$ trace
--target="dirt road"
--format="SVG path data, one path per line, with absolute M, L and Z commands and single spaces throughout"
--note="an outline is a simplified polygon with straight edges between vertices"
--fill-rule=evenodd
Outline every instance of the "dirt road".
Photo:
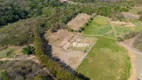
M 139 51 L 135 49 L 130 46 L 129 46 L 122 42 L 119 43 L 119 44 L 127 49 L 128 51 L 134 53 L 131 55 L 129 55 L 131 59 L 132 67 L 132 72 L 133 72 L 129 80 L 137 80 L 135 79 L 134 78 L 134 77 L 139 78 L 137 77 L 142 78 L 142 63 L 141 65 L 142 61 L 142 52 Z M 132 55 L 136 56 L 134 57 L 134 59 Z
M 131 75 L 128 80 L 136 80 L 136 74 L 137 76 L 136 72 L 136 69 L 134 61 L 135 61 L 135 57 L 136 57 L 134 53 L 133 53 L 129 47 L 130 46 L 128 46 L 122 42 L 118 43 L 120 44 L 120 46 L 124 47 L 128 50 L 128 54 L 130 58 L 131 66 L 132 64 L 131 69 Z
M 34 55 L 28 56 L 24 55 L 26 56 L 21 56 L 17 58 L 0 58 L 0 61 L 8 61 L 21 60 L 31 60 L 36 62 L 39 63 L 39 62 Z
M 122 42 L 120 42 L 121 45 L 129 50 L 134 53 L 140 55 L 138 56 L 142 56 L 142 52 L 139 51 L 127 45 Z

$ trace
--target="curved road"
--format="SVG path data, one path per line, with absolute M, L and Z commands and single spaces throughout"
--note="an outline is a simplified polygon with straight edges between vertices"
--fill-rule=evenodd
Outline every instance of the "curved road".
M 142 52 L 139 51 L 127 45 L 122 42 L 118 42 L 121 43 L 119 44 L 126 48 L 132 52 L 141 56 L 142 56 Z

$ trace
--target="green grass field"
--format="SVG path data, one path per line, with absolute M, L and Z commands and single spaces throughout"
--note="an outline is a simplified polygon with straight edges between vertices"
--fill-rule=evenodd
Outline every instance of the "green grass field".
M 102 37 L 98 37 L 98 39 L 96 43 L 92 49 L 88 54 L 88 55 L 84 60 L 77 70 L 87 76 L 91 78 L 91 80 L 127 80 L 130 74 L 130 60 L 127 54 L 127 51 L 124 49 L 120 47 L 116 44 L 114 40 Z
M 0 52 L 0 58 L 8 57 L 12 57 L 14 50 L 15 49 L 9 48 L 1 51 Z
M 118 26 L 114 26 L 114 30 L 113 28 L 110 24 L 107 18 L 99 16 L 97 16 L 94 20 L 90 22 L 88 26 L 85 26 L 85 30 L 84 30 L 83 34 L 88 35 L 88 36 L 97 38 L 97 42 L 96 43 L 88 54 L 87 56 L 82 63 L 78 68 L 77 71 L 81 72 L 82 73 L 93 80 L 126 80 L 129 78 L 130 74 L 130 70 L 131 66 L 130 61 L 127 50 L 121 47 L 116 43 L 114 35 L 114 31 L 115 31 L 117 36 L 120 36 L 127 33 L 131 31 L 131 29 L 130 27 Z M 96 36 L 99 35 L 101 36 Z M 102 21 L 102 25 L 101 23 Z
M 109 24 L 109 21 L 107 17 L 99 16 L 98 16 L 94 18 L 93 22 L 96 24 L 101 25 L 105 25 Z
M 98 16 L 95 18 L 93 18 L 95 19 L 91 21 L 88 26 L 85 26 L 85 30 L 84 30 L 83 34 L 88 35 L 95 35 L 93 36 L 98 35 L 106 35 L 107 37 L 108 34 L 109 33 L 109 35 L 108 37 L 113 37 L 112 38 L 115 36 L 113 35 L 114 33 L 110 31 L 112 30 L 111 24 L 110 26 L 109 21 L 106 17 Z M 110 34 L 109 32 L 111 32 Z
M 117 34 L 117 36 L 120 36 L 130 32 L 131 30 L 131 28 L 130 27 L 120 26 L 115 26 L 115 30 Z

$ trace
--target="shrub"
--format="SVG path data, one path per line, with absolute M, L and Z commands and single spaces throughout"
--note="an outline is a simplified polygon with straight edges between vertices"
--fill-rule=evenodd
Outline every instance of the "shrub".
M 140 11 L 137 13 L 141 15 L 142 13 L 142 11 Z
M 142 14 L 139 19 L 141 22 L 142 20 Z
M 136 36 L 136 34 L 139 34 L 136 32 L 132 31 L 124 35 L 123 36 L 124 39 L 128 39 L 132 38 Z
M 26 46 L 28 47 L 24 47 L 22 51 L 23 55 L 24 54 L 30 55 L 34 53 L 34 47 L 30 46 Z
M 34 80 L 46 80 L 44 77 L 40 76 L 36 76 L 35 75 Z
M 7 71 L 3 71 L 1 72 L 0 73 L 0 80 L 9 80 Z
M 38 75 L 41 75 L 42 78 L 46 78 L 43 80 L 54 80 L 52 76 L 51 77 L 49 73 L 47 73 L 48 69 L 44 69 L 43 70 L 44 66 L 31 60 L 17 60 L 13 61 L 0 61 L 0 80 L 6 80 L 2 78 L 7 78 L 5 79 L 9 78 L 9 80 L 34 80 L 34 77 Z M 4 77 L 1 77 L 2 76 Z
M 117 41 L 119 42 L 124 41 L 122 37 L 117 37 Z

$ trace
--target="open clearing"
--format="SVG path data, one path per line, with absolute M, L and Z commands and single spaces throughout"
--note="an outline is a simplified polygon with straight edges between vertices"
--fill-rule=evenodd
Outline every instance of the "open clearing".
M 13 57 L 14 54 L 13 53 L 15 49 L 11 48 L 6 48 L 8 49 L 5 49 L 1 51 L 0 52 L 0 58 L 7 57 Z
M 140 16 L 139 15 L 128 12 L 122 12 L 123 17 L 126 19 L 130 20 L 139 19 Z
M 92 49 L 88 54 L 88 55 L 84 60 L 77 70 L 82 73 L 91 78 L 91 80 L 127 80 L 129 78 L 130 74 L 130 70 L 131 66 L 130 64 L 130 60 L 127 53 L 127 50 L 123 49 L 123 48 L 118 46 L 115 42 L 114 40 L 102 37 L 98 37 L 98 39 L 96 43 Z
M 52 54 L 54 57 L 58 57 L 60 60 L 64 62 L 70 66 L 74 69 L 76 69 L 80 64 L 86 56 L 87 54 L 87 53 L 94 44 L 96 42 L 96 38 L 93 38 L 85 37 L 78 33 L 69 32 L 68 30 L 61 30 L 63 29 L 59 30 L 55 33 L 50 33 L 52 34 L 46 33 L 50 35 L 49 36 L 45 38 L 49 40 L 49 44 L 53 45 L 52 46 Z M 73 45 L 74 44 L 76 45 Z
M 134 7 L 130 10 L 128 11 L 131 13 L 136 14 L 140 11 L 142 11 L 142 7 Z

